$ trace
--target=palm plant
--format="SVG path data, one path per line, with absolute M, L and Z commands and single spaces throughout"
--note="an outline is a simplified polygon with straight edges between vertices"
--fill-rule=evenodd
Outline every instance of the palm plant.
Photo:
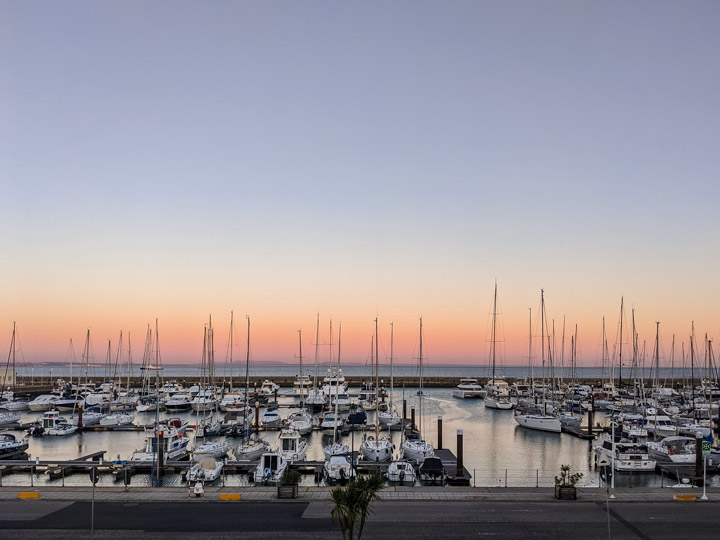
M 371 476 L 359 478 L 345 487 L 339 487 L 332 490 L 331 499 L 334 504 L 331 514 L 332 519 L 338 523 L 341 529 L 344 540 L 360 540 L 364 527 L 366 519 L 371 513 L 371 503 L 380 500 L 379 491 L 384 487 L 385 479 L 380 473 L 375 473 Z

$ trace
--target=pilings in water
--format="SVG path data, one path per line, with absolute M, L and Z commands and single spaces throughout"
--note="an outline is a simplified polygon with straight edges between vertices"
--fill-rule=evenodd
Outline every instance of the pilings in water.
M 438 415 L 438 438 L 437 449 L 442 449 L 443 443 L 442 422 L 442 415 Z

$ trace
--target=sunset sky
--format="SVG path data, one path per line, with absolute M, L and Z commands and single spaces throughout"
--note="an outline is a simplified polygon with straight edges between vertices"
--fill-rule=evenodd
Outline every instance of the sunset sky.
M 217 359 L 224 359 L 231 309 L 243 348 L 246 315 L 251 316 L 253 360 L 294 362 L 298 329 L 303 329 L 303 353 L 312 359 L 316 314 L 321 313 L 321 342 L 327 342 L 328 320 L 343 324 L 343 360 L 365 362 L 376 317 L 380 320 L 382 355 L 389 355 L 389 322 L 395 322 L 396 355 L 403 364 L 417 356 L 418 317 L 424 318 L 425 352 L 430 362 L 486 364 L 494 282 L 499 283 L 504 363 L 525 364 L 528 344 L 528 308 L 538 313 L 541 287 L 560 344 L 563 316 L 568 347 L 571 330 L 578 323 L 580 363 L 598 365 L 603 316 L 612 352 L 623 297 L 628 318 L 635 307 L 638 332 L 650 355 L 659 320 L 663 358 L 669 358 L 672 337 L 687 342 L 693 320 L 698 337 L 720 338 L 720 178 L 720 3 L 708 1 L 592 1 L 138 2 L 30 2 L 1 0 L 0 5 L 0 261 L 0 351 L 6 356 L 15 320 L 25 361 L 65 360 L 71 337 L 79 357 L 86 330 L 91 328 L 94 356 L 102 358 L 108 341 L 130 331 L 134 358 L 141 357 L 146 326 L 158 318 L 163 359 L 169 363 L 200 361 L 204 323 L 213 315 Z

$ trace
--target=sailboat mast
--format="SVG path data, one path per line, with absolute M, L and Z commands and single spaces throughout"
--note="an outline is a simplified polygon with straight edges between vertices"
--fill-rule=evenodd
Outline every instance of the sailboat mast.
M 532 367 L 532 310 L 533 309 L 529 308 L 529 335 L 528 358 L 528 374 L 530 378 L 531 387 L 530 390 L 534 396 L 534 379 Z
M 233 375 L 233 335 L 234 317 L 234 313 L 235 312 L 231 311 L 231 316 L 229 338 L 229 371 L 230 369 L 229 378 L 229 388 L 231 392 L 233 387 L 232 381 Z
M 247 323 L 247 335 L 246 358 L 245 390 L 244 402 L 245 404 L 245 413 L 243 423 L 244 427 L 243 432 L 243 439 L 246 440 L 248 431 L 249 401 L 249 364 L 250 342 L 250 317 L 246 315 Z
M 418 431 L 422 434 L 422 420 L 423 416 L 422 413 L 423 391 L 423 355 L 422 346 L 423 342 L 422 337 L 422 317 L 420 317 L 419 334 L 419 372 L 420 378 L 419 383 L 420 387 L 419 392 L 420 392 L 419 409 Z
M 300 373 L 301 391 L 301 402 L 305 401 L 304 400 L 304 381 L 302 377 L 302 340 L 302 331 L 298 329 L 299 345 L 299 353 Z
M 393 395 L 394 381 L 393 362 L 394 328 L 394 322 L 390 323 L 391 328 L 390 351 L 390 384 L 391 388 L 390 397 L 390 411 L 394 410 L 393 409 Z
M 379 381 L 378 370 L 379 372 L 378 354 L 379 350 L 378 345 L 378 320 L 376 316 L 375 323 L 375 402 L 376 408 L 379 402 Z M 379 415 L 375 423 L 375 438 L 379 443 Z
M 335 406 L 333 428 L 333 443 L 337 442 L 337 427 L 338 421 L 339 399 L 339 374 L 336 374 L 335 397 Z M 342 325 L 340 322 L 338 330 L 338 367 L 339 365 L 341 349 L 341 331 Z M 332 320 L 329 325 L 332 329 Z
M 544 351 L 545 347 L 544 336 L 544 291 L 545 290 L 541 289 L 541 309 L 540 307 L 541 315 L 541 361 L 543 380 L 543 414 L 546 414 L 545 383 L 545 355 Z
M 625 298 L 621 297 L 620 323 L 619 338 L 620 338 L 619 349 L 619 389 L 623 388 L 622 387 L 622 355 L 623 341 L 622 337 L 623 329 L 623 302 Z
M 493 306 L 492 322 L 491 341 L 491 349 L 492 369 L 492 373 L 493 385 L 495 385 L 496 356 L 496 328 L 497 306 L 497 283 L 495 283 Z

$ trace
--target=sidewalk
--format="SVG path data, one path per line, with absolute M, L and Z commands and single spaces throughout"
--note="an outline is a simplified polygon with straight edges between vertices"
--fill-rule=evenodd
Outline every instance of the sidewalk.
M 545 502 L 555 501 L 552 488 L 458 488 L 436 487 L 387 487 L 380 492 L 384 501 L 440 501 Z M 205 499 L 197 499 L 184 487 L 164 487 L 160 488 L 140 487 L 95 487 L 95 500 L 99 502 L 177 502 L 190 500 L 219 501 L 221 494 L 241 494 L 241 501 L 277 501 L 277 488 L 260 486 L 240 487 L 216 487 L 210 486 L 205 488 Z M 38 493 L 41 501 L 90 501 L 92 497 L 92 487 L 40 487 L 6 486 L 0 488 L 0 500 L 17 500 L 19 493 Z M 615 489 L 615 494 L 617 502 L 671 502 L 674 495 L 695 495 L 699 500 L 703 489 L 643 488 Z M 284 502 L 304 502 L 328 500 L 332 488 L 300 486 L 298 499 L 280 499 Z M 605 502 L 607 494 L 604 488 L 577 488 L 578 501 L 593 502 Z M 720 502 L 720 488 L 707 489 L 708 502 Z

